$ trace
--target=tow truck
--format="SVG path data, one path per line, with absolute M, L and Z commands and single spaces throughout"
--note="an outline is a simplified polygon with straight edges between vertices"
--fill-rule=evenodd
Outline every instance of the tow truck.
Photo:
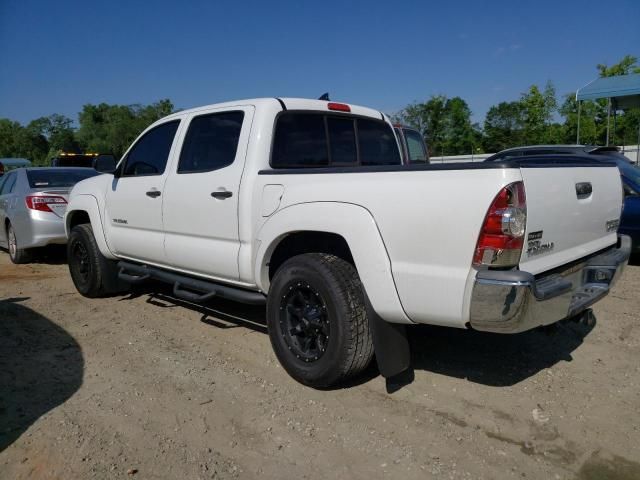
M 116 163 L 114 155 L 110 154 L 92 153 L 81 153 L 61 152 L 58 156 L 51 159 L 51 166 L 56 167 L 82 167 L 93 168 L 98 171 L 104 173 L 114 173 Z

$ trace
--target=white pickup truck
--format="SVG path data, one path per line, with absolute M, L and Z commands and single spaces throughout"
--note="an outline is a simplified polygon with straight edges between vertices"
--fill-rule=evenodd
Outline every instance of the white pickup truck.
M 229 102 L 178 112 L 158 121 L 141 134 L 119 162 L 116 172 L 82 181 L 72 190 L 65 218 L 70 273 L 79 293 L 91 298 L 120 291 L 124 282 L 135 283 L 151 278 L 172 283 L 174 296 L 198 303 L 214 297 L 265 305 L 270 340 L 281 364 L 296 380 L 315 387 L 330 386 L 365 369 L 375 352 L 380 371 L 387 379 L 410 368 L 407 325 L 429 324 L 505 333 L 519 332 L 578 315 L 606 294 L 629 259 L 629 238 L 616 235 L 623 196 L 618 168 L 579 156 L 526 157 L 506 162 L 403 166 L 390 120 L 378 111 L 354 105 L 315 100 L 274 98 Z

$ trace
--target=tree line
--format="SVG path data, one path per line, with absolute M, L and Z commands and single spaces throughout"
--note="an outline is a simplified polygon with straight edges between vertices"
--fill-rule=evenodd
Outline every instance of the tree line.
M 433 156 L 494 152 L 515 146 L 541 144 L 571 144 L 576 142 L 578 107 L 574 93 L 565 95 L 560 104 L 553 83 L 549 82 L 543 87 L 533 85 L 516 100 L 498 103 L 489 109 L 482 125 L 471 122 L 472 113 L 466 101 L 458 96 L 433 95 L 426 102 L 414 102 L 392 116 L 394 120 L 417 128 L 423 135 Z M 17 157 L 28 158 L 36 165 L 46 165 L 61 152 L 88 152 L 113 153 L 118 159 L 134 139 L 151 123 L 175 111 L 173 103 L 166 98 L 150 105 L 134 105 L 86 104 L 78 115 L 77 129 L 72 119 L 59 114 L 38 118 L 24 125 L 6 118 L 0 118 L 0 157 Z M 603 100 L 581 102 L 580 143 L 604 145 L 606 138 L 608 104 Z M 611 144 L 628 145 L 637 144 L 640 109 L 634 109 L 618 114 L 614 136 L 609 139 Z M 637 57 L 628 55 L 612 66 L 596 65 L 600 77 L 640 73 Z
M 72 119 L 59 114 L 38 118 L 25 125 L 0 117 L 0 158 L 9 157 L 29 158 L 35 165 L 49 165 L 50 159 L 62 152 L 80 153 L 84 152 L 113 153 L 118 159 L 135 138 L 150 124 L 174 111 L 174 106 L 170 100 L 164 99 L 150 105 L 112 105 L 104 103 L 84 105 L 78 116 L 78 128 L 74 128 Z
M 489 108 L 482 125 L 472 122 L 470 109 L 465 100 L 458 96 L 450 98 L 443 95 L 436 95 L 424 102 L 416 102 L 409 105 L 395 115 L 394 120 L 415 127 L 424 135 L 432 156 L 451 155 L 467 155 L 472 153 L 495 152 L 517 146 L 543 144 L 575 144 L 578 120 L 578 103 L 573 92 L 564 96 L 560 104 L 554 85 L 549 81 L 543 88 L 533 85 L 515 101 L 501 102 Z M 606 140 L 608 100 L 582 101 L 580 120 L 580 142 L 584 144 L 604 145 Z M 610 144 L 625 145 L 634 145 L 638 143 L 638 127 L 640 120 L 640 109 L 632 109 L 624 112 L 618 112 L 614 135 L 612 122 Z M 620 62 L 610 66 L 600 64 L 596 67 L 601 78 L 640 72 L 636 57 L 627 54 Z

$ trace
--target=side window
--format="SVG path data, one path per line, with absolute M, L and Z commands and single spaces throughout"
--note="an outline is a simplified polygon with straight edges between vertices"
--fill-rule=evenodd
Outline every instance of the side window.
M 193 118 L 188 129 L 183 145 L 178 166 L 178 173 L 188 173 L 212 171 L 232 164 L 235 159 L 244 116 L 243 111 L 234 111 L 230 112 L 218 113 L 204 115 Z
M 10 173 L 6 175 L 6 178 L 0 189 L 0 195 L 3 195 L 11 193 L 16 182 L 16 174 L 14 173 Z
M 278 119 L 274 137 L 271 164 L 273 168 L 319 167 L 328 165 L 328 150 L 324 119 L 324 115 L 298 113 L 282 114 Z
M 404 129 L 405 138 L 406 138 L 409 161 L 411 164 L 422 163 L 427 163 L 428 161 L 427 154 L 424 147 L 424 142 L 421 135 L 417 132 L 413 130 Z
M 135 176 L 160 175 L 164 172 L 170 151 L 172 143 L 180 121 L 176 120 L 159 125 L 145 134 L 132 148 L 126 157 L 122 176 Z
M 352 165 L 357 163 L 357 152 L 354 119 L 346 117 L 327 117 L 327 123 L 329 138 L 331 165 L 343 166 L 346 165 Z
M 357 121 L 360 159 L 361 164 L 366 166 L 377 165 L 397 165 L 401 164 L 400 153 L 392 130 L 389 125 L 382 121 L 372 120 L 359 118 Z

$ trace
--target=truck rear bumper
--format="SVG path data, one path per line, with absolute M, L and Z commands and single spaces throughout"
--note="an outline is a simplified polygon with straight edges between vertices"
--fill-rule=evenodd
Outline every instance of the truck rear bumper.
M 472 293 L 470 309 L 470 326 L 476 330 L 501 333 L 517 333 L 577 315 L 608 294 L 610 289 L 618 279 L 628 261 L 631 250 L 631 240 L 628 236 L 620 235 L 618 245 L 576 264 L 536 277 L 528 272 L 516 271 L 497 271 L 493 270 L 479 271 L 476 277 Z

